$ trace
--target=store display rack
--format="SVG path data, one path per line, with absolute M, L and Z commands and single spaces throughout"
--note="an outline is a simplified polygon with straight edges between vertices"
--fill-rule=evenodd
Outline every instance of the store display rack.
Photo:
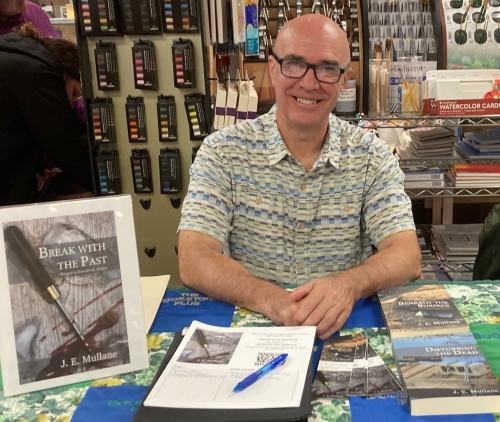
M 361 114 L 354 117 L 344 117 L 342 119 L 355 123 L 361 127 L 368 128 L 390 127 L 395 128 L 404 128 L 406 129 L 425 126 L 430 127 L 447 126 L 454 127 L 458 126 L 467 127 L 472 126 L 476 127 L 487 126 L 500 126 L 500 115 L 493 116 L 455 117 L 429 116 L 420 116 L 410 117 L 396 116 L 376 118 L 377 117 L 369 118 Z
M 469 188 L 451 186 L 447 187 L 434 189 L 419 188 L 411 189 L 405 189 L 405 191 L 409 197 L 413 199 L 426 198 L 433 198 L 440 197 L 438 198 L 461 197 L 483 197 L 500 196 L 500 187 L 474 188 Z
M 400 128 L 409 129 L 417 127 L 433 127 L 446 126 L 455 127 L 459 126 L 464 127 L 469 127 L 500 126 L 500 115 L 488 116 L 461 117 L 423 116 L 407 117 L 395 116 L 380 118 L 375 117 L 369 118 L 361 114 L 354 117 L 343 117 L 343 119 L 364 128 Z M 404 189 L 411 199 L 437 198 L 470 197 L 483 197 L 500 196 L 500 186 L 491 186 L 479 188 L 475 187 L 457 187 L 452 185 L 449 180 L 446 187 L 434 189 L 421 188 Z M 413 159 L 399 160 L 400 167 L 415 166 L 438 167 L 442 169 L 449 169 L 456 163 L 469 163 L 470 161 L 466 159 L 434 159 L 424 158 L 422 159 Z M 498 163 L 500 160 L 490 159 L 474 160 L 474 163 Z

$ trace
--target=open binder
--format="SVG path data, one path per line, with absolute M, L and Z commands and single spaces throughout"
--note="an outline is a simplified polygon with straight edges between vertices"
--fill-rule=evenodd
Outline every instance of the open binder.
M 312 366 L 310 361 L 301 401 L 299 407 L 289 408 L 243 409 L 196 409 L 174 408 L 144 406 L 144 401 L 149 394 L 180 344 L 183 338 L 180 332 L 177 332 L 162 362 L 156 375 L 134 417 L 133 422 L 195 422 L 199 421 L 208 422 L 258 422 L 307 422 L 308 417 L 311 410 L 311 398 Z

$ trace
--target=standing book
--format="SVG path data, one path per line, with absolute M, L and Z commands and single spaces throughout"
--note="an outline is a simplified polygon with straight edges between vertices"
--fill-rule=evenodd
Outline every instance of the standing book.
M 0 336 L 0 355 L 5 396 L 9 396 L 118 374 L 148 368 L 148 359 L 131 198 L 126 196 L 19 206 L 0 209 Z
M 416 416 L 486 413 L 500 413 L 500 385 L 480 350 L 471 332 L 445 335 L 436 335 L 399 338 L 393 340 L 394 353 L 401 376 L 404 381 L 407 396 L 409 402 L 411 415 Z
M 441 334 L 448 334 L 469 331 L 467 323 L 453 302 L 444 285 L 430 285 L 418 286 L 412 285 L 410 286 L 401 286 L 383 289 L 378 292 L 378 297 L 381 305 L 383 317 L 390 332 L 391 339 L 411 336 Z

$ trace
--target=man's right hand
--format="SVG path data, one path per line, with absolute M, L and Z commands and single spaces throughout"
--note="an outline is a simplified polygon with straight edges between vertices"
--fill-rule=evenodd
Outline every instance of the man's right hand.
M 299 309 L 300 303 L 296 301 L 290 300 L 290 292 L 284 289 L 277 294 L 277 296 L 272 298 L 270 302 L 270 309 L 265 312 L 266 316 L 270 319 L 275 323 L 282 326 L 289 326 L 298 325 L 294 323 L 294 318 L 297 311 Z

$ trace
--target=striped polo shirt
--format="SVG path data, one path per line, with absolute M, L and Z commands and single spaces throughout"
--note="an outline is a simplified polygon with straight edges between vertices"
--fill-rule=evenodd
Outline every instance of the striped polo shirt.
M 386 237 L 404 230 L 414 230 L 411 202 L 403 189 L 403 174 L 386 143 L 363 129 L 330 115 L 329 128 L 322 151 L 312 169 L 307 173 L 289 152 L 280 134 L 276 121 L 276 106 L 269 113 L 213 133 L 205 139 L 190 170 L 190 183 L 183 205 L 179 230 L 192 230 L 212 236 L 224 245 L 224 251 L 247 268 L 254 276 L 280 284 L 304 284 L 313 279 L 346 270 L 361 263 L 372 254 L 371 242 L 376 245 Z

